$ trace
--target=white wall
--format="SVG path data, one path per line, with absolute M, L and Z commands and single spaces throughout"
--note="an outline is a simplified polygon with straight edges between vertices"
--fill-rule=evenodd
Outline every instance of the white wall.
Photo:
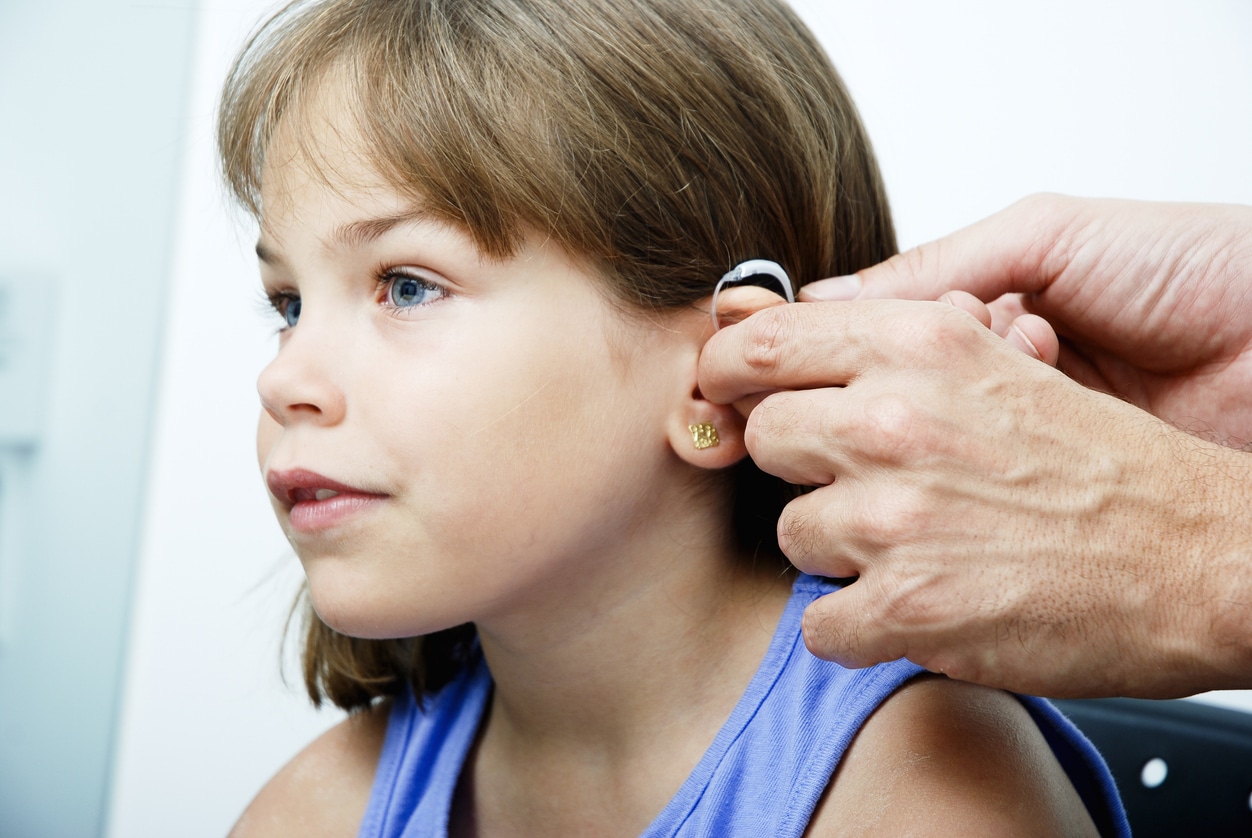
M 271 520 L 251 451 L 256 401 L 252 380 L 273 349 L 259 314 L 251 231 L 230 218 L 213 177 L 210 139 L 212 102 L 229 56 L 266 2 L 212 0 L 201 7 L 175 265 L 127 681 L 108 834 L 117 837 L 222 835 L 255 790 L 294 750 L 337 717 L 313 714 L 295 691 L 284 688 L 276 672 L 278 632 L 297 579 L 297 567 Z M 879 152 L 904 247 L 941 235 L 1037 190 L 1144 198 L 1252 202 L 1252 5 L 1236 0 L 1179 5 L 1162 2 L 1004 4 L 804 0 L 795 5 L 819 32 L 853 92 Z M 1252 699 L 1226 698 L 1252 709 Z
M 215 100 L 230 59 L 267 3 L 214 1 L 200 5 L 186 132 L 186 147 L 157 416 L 155 421 L 147 506 L 133 608 L 130 654 L 118 741 L 108 834 L 120 838 L 223 835 L 266 777 L 337 716 L 333 713 L 315 714 L 296 690 L 284 687 L 278 668 L 281 629 L 299 580 L 299 565 L 274 522 L 256 464 L 254 434 L 258 405 L 254 384 L 256 374 L 276 348 L 269 319 L 262 317 L 252 228 L 229 205 L 218 185 L 212 141 Z M 291 669 L 290 682 L 298 687 L 300 677 Z
M 126 0 L 0 0 L 0 297 L 0 322 L 0 407 L 0 834 L 8 838 L 75 838 L 99 835 L 111 764 L 150 433 L 180 166 L 183 106 L 194 17 L 186 4 L 145 5 Z M 2 381 L 27 376 L 39 386 L 7 388 Z M 13 419 L 27 414 L 28 429 L 14 429 Z

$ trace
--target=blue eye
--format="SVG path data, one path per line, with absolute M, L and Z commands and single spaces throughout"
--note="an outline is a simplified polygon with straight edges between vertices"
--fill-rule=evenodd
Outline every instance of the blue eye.
M 404 276 L 391 276 L 387 294 L 388 302 L 392 305 L 399 308 L 405 308 L 417 306 L 432 302 L 442 297 L 444 293 L 440 287 L 433 284 L 414 277 Z
M 298 322 L 301 311 L 301 298 L 292 291 L 274 291 L 266 293 L 267 301 L 266 309 L 275 314 L 282 322 L 283 330 L 294 327 Z

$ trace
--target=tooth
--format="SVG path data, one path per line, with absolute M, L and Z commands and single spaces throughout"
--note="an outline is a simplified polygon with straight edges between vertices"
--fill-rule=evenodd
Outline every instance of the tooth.
M 338 495 L 337 491 L 326 489 L 320 489 L 315 492 L 315 500 L 320 501 L 326 500 L 334 497 Z

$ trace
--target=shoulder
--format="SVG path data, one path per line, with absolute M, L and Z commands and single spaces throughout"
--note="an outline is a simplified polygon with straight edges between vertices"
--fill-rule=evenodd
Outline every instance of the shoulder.
M 1097 835 L 1096 829 L 1078 795 L 1033 720 L 1018 700 L 1009 693 L 924 675 L 905 684 L 875 711 L 854 739 L 811 820 L 807 835 L 819 838 L 848 834 L 896 836 L 949 835 Z
M 390 703 L 385 703 L 352 715 L 326 732 L 300 752 L 267 783 L 249 805 L 231 832 L 229 838 L 254 838 L 258 836 L 299 835 L 308 838 L 356 837 L 368 803 L 377 764 L 386 733 Z

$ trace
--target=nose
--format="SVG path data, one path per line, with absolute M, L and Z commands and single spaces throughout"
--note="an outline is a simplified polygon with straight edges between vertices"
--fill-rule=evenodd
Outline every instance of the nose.
M 336 382 L 335 352 L 331 341 L 321 340 L 303 319 L 280 348 L 278 354 L 259 374 L 257 386 L 263 408 L 276 422 L 285 427 L 294 422 L 304 421 L 322 425 L 333 425 L 342 421 L 346 408 L 344 393 Z

